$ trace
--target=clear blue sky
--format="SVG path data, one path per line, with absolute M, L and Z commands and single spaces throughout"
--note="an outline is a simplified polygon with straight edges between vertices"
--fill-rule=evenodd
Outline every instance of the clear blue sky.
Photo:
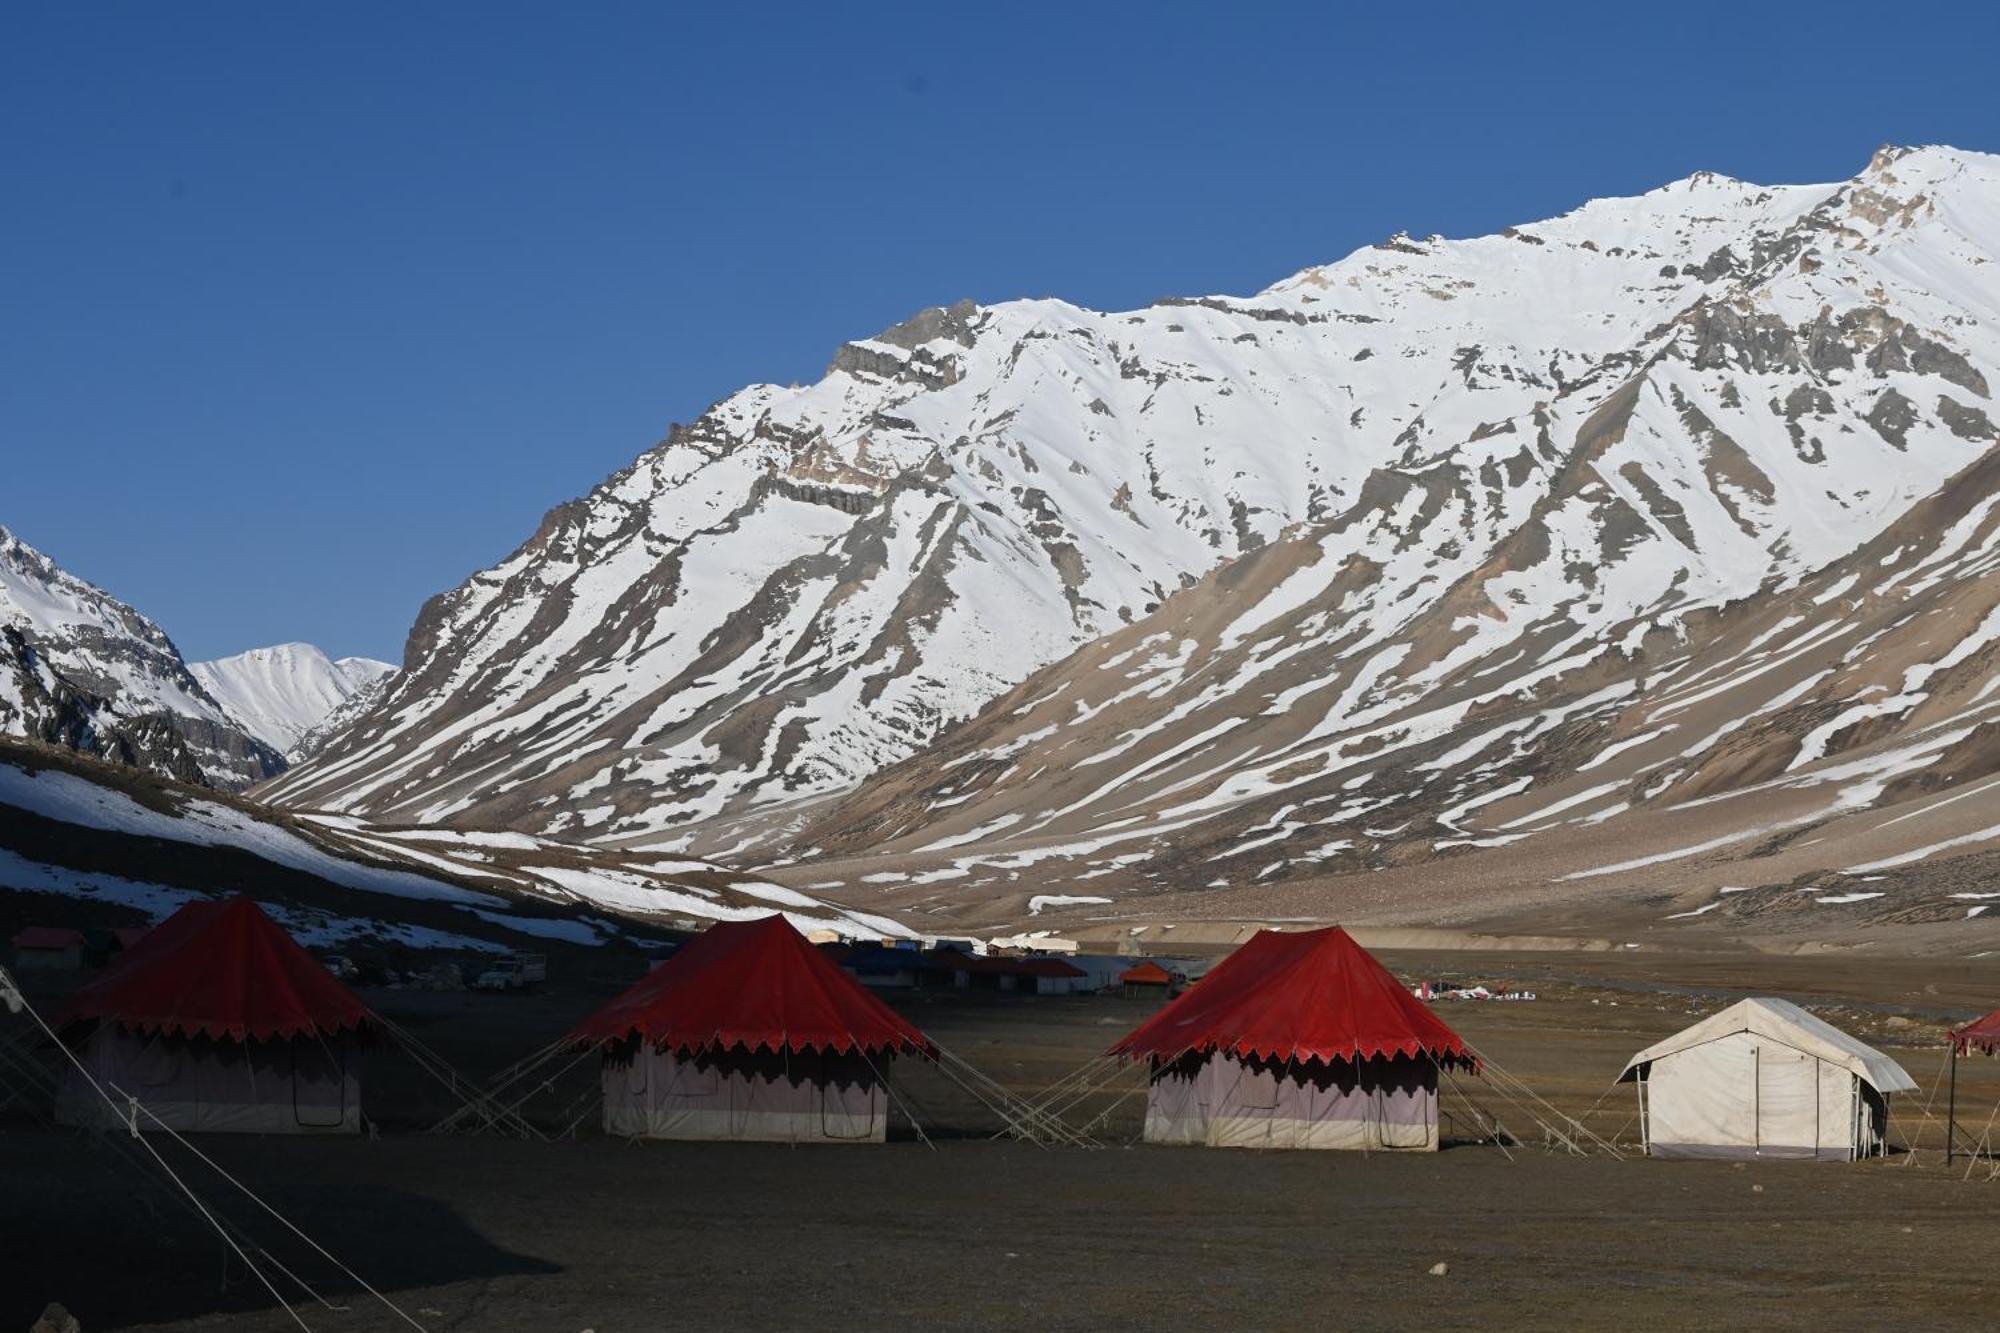
M 937 302 L 1048 294 L 1115 309 L 1174 293 L 1245 292 L 1394 232 L 1476 234 L 1708 168 L 1765 182 L 1846 178 L 1885 140 L 2000 149 L 2000 5 L 1109 4 L 738 7 L 36 3 L 0 5 L 0 522 L 160 620 L 192 658 L 293 638 L 396 660 L 418 605 L 524 540 L 546 509 L 589 488 L 709 403 L 749 381 L 816 378 L 836 346 Z

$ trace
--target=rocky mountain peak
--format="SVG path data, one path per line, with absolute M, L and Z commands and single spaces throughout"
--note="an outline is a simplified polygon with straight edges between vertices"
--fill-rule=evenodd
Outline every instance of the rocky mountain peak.
M 74 575 L 6 529 L 0 528 L 0 695 L 0 733 L 60 744 L 186 781 L 241 788 L 283 769 L 283 756 L 239 728 L 191 672 L 167 633 L 137 610 Z
M 1994 442 L 1987 391 L 2000 367 L 1994 293 L 2000 201 L 1988 157 L 1921 150 L 1846 184 L 1767 187 L 1711 176 L 1470 239 L 1396 240 L 1303 270 L 1254 295 L 1181 298 L 1119 313 L 1042 300 L 941 308 L 847 348 L 817 385 L 747 387 L 550 521 L 521 550 L 432 605 L 401 676 L 342 735 L 269 789 L 277 799 L 399 818 L 503 821 L 535 833 L 776 857 L 812 857 L 859 837 L 919 850 L 999 843 L 1138 886 L 1137 855 L 1183 877 L 1185 848 L 1226 859 L 1216 878 L 1276 882 L 1382 856 L 1439 855 L 1490 835 L 1484 808 L 1536 815 L 1519 783 L 1652 727 L 1648 764 L 1576 808 L 1596 815 L 1769 776 L 1778 748 L 1732 766 L 1733 733 L 1625 709 L 1646 681 L 1732 675 L 1723 658 L 1769 627 L 1741 608 L 1833 593 L 1843 563 L 1972 474 Z M 1793 679 L 1800 696 L 1747 702 L 1792 729 L 1884 702 Z M 1910 719 L 1873 713 L 1839 728 L 1822 753 Z M 1802 624 L 1830 629 L 1833 611 L 1798 609 Z M 1117 826 L 1116 848 L 1074 849 Z

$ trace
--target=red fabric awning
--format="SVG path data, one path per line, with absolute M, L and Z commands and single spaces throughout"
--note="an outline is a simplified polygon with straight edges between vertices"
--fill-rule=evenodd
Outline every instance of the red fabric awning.
M 1120 974 L 1121 984 L 1138 984 L 1171 985 L 1172 976 L 1155 962 L 1146 961 Z
M 218 901 L 195 901 L 184 906 L 125 951 L 110 972 L 74 994 L 56 1016 L 59 1030 L 94 1020 L 112 1022 L 131 1031 L 263 1040 L 374 1030 L 378 1023 L 369 1009 L 247 896 Z
M 2000 1048 L 2000 1009 L 1977 1020 L 1950 1032 L 1950 1039 L 1961 1054 L 1976 1051 L 1990 1055 Z
M 720 1048 L 847 1052 L 892 1049 L 935 1054 L 935 1045 L 914 1025 L 902 1018 L 806 941 L 781 915 L 713 925 L 631 988 L 572 1031 L 571 1041 L 597 1045 L 636 1036 L 651 1045 L 685 1051 Z
M 1378 1056 L 1423 1054 L 1477 1064 L 1461 1039 L 1341 928 L 1296 933 L 1261 931 L 1151 1019 L 1111 1048 L 1111 1053 L 1129 1058 L 1156 1057 L 1170 1060 L 1192 1051 L 1219 1050 L 1274 1059 L 1352 1060 Z

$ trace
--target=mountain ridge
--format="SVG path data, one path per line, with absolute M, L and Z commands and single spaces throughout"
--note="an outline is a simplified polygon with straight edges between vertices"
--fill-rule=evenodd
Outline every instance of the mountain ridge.
M 129 605 L 68 571 L 0 525 L 0 734 L 46 741 L 191 783 L 241 789 L 283 769 L 284 757 L 237 724 L 195 676 L 164 629 Z
M 801 390 L 751 385 L 583 498 L 557 507 L 510 560 L 430 602 L 410 637 L 409 674 L 380 710 L 304 771 L 271 788 L 276 799 L 376 805 L 440 817 L 488 805 L 477 784 L 509 770 L 508 759 L 467 739 L 461 707 L 494 719 L 554 707 L 607 725 L 568 728 L 571 740 L 635 739 L 657 759 L 645 773 L 580 766 L 612 790 L 690 792 L 650 814 L 666 825 L 742 804 L 837 788 L 908 752 L 1031 671 L 1150 608 L 1220 563 L 1351 496 L 1366 479 L 1353 448 L 1429 430 L 1421 402 L 1369 402 L 1294 373 L 1283 387 L 1312 402 L 1300 452 L 1271 444 L 1239 468 L 1184 442 L 1253 375 L 1236 373 L 1228 394 L 1179 405 L 1181 421 L 1155 432 L 1142 421 L 1163 391 L 1194 393 L 1214 375 L 1184 375 L 1185 357 L 1118 343 L 1120 325 L 1147 324 L 1148 343 L 1174 343 L 1200 320 L 1203 347 L 1238 346 L 1286 329 L 1357 330 L 1405 316 L 1426 333 L 1437 322 L 1405 308 L 1467 300 L 1466 280 L 1430 271 L 1371 275 L 1381 261 L 1437 267 L 1548 248 L 1536 229 L 1576 227 L 1605 212 L 1602 200 L 1557 219 L 1470 242 L 1391 241 L 1278 283 L 1252 298 L 1198 298 L 1102 316 L 1055 300 L 941 308 L 839 350 L 827 379 Z M 1767 189 L 1696 176 L 1637 199 L 1638 220 L 1588 248 L 1630 280 L 1714 263 L 1727 241 L 1803 212 L 1838 186 Z M 1629 342 L 1631 330 L 1606 318 L 1488 373 L 1546 391 Z M 400 794 L 399 749 L 469 761 L 447 800 Z M 775 509 L 787 510 L 784 530 L 728 569 L 680 568 Z M 659 626 L 659 611 L 721 582 L 726 593 L 695 632 Z M 1514 279 L 1489 296 L 1473 323 L 1502 323 L 1543 280 Z M 767 689 L 714 687 L 712 672 L 738 642 L 758 656 L 738 669 Z M 1425 370 L 1447 381 L 1481 375 L 1462 347 L 1427 356 Z M 1081 462 L 1077 428 L 1104 416 L 1122 431 Z M 573 833 L 632 833 L 616 810 L 575 814 Z M 1642 318 L 1667 314 L 1684 283 L 1637 296 Z M 1286 438 L 1281 410 L 1248 408 L 1251 433 Z M 982 610 L 1031 608 L 999 634 L 981 632 Z M 804 625 L 782 623 L 804 587 L 823 599 Z M 907 409 L 952 400 L 945 426 L 912 422 Z M 1019 369 L 1048 342 L 1065 342 L 1047 374 Z M 982 374 L 1016 385 L 1005 405 L 972 385 Z M 626 683 L 603 680 L 637 650 L 650 658 Z M 1079 472 L 1090 481 L 1055 500 L 1056 479 Z M 599 677 L 594 691 L 564 690 L 563 674 Z M 832 657 L 833 671 L 787 672 L 788 664 Z M 1335 339 L 1352 367 L 1374 353 Z M 501 801 L 501 818 L 528 819 L 523 802 Z M 1115 412 L 1102 390 L 1121 383 L 1130 392 Z M 748 567 L 759 586 L 727 589 Z M 858 593 L 888 604 L 855 610 Z M 1326 311 L 1331 291 L 1353 299 Z
M 1163 884 L 1081 854 L 1052 860 L 1139 894 L 1189 888 L 1179 857 L 1191 842 L 1320 839 L 1328 866 L 1293 852 L 1245 869 L 1287 880 L 1399 858 L 1506 844 L 1475 812 L 1518 811 L 1475 770 L 1549 762 L 1545 746 L 1588 726 L 1675 673 L 1721 670 L 1705 653 L 1761 654 L 1728 638 L 1752 604 L 1848 607 L 1820 577 L 1966 477 L 1991 453 L 1990 379 L 1999 373 L 2000 158 L 1930 147 L 1884 150 L 1847 183 L 1766 188 L 1707 174 L 1465 242 L 1398 236 L 1245 297 L 1183 298 L 1109 314 L 1048 300 L 938 308 L 840 350 L 818 385 L 743 389 L 583 498 L 560 505 L 508 560 L 432 601 L 412 632 L 405 676 L 318 756 L 266 788 L 274 799 L 425 820 L 487 821 L 599 842 L 783 862 L 851 858 L 872 838 L 919 862 L 925 842 L 1006 850 L 1035 830 L 1152 827 Z M 1319 767 L 1378 784 L 1344 747 L 1435 745 L 1434 775 L 1381 798 L 1443 827 L 1408 839 L 1332 836 L 1267 792 L 1310 784 Z M 1883 713 L 1901 687 L 1821 699 L 1795 678 L 1796 699 L 1743 693 L 1768 746 L 1807 767 L 1941 710 L 1941 694 Z M 1925 581 L 1910 616 L 1978 611 L 1985 537 L 1977 511 L 1969 557 L 1912 530 L 1904 543 L 1955 572 Z M 1671 786 L 1769 778 L 1694 754 L 1629 777 L 1635 812 Z M 1461 729 L 1540 699 L 1569 710 L 1511 731 L 1524 755 L 1484 759 Z M 1968 632 L 1964 658 L 1936 672 L 1991 670 L 1982 639 Z M 1905 596 L 1904 584 L 1850 570 L 1861 596 Z M 1243 718 L 1204 679 L 1263 701 Z M 1916 650 L 1892 625 L 1859 649 Z M 1037 788 L 1070 792 L 1067 812 L 1038 803 Z M 948 754 L 975 779 L 962 787 L 941 771 Z M 1832 640 L 1832 612 L 1796 611 Z M 967 873 L 959 892 L 1006 892 Z M 1059 706 L 1023 682 L 1071 691 Z M 1989 696 L 1951 695 L 1976 716 Z

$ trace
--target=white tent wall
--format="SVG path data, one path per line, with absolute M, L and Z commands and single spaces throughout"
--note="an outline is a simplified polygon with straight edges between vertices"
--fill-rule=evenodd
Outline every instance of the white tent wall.
M 76 1054 L 99 1085 L 120 1104 L 114 1111 L 73 1067 L 67 1071 L 57 1097 L 57 1120 L 66 1125 L 113 1128 L 125 1126 L 125 1107 L 118 1090 L 137 1098 L 150 1114 L 137 1117 L 141 1129 L 168 1128 L 182 1132 L 228 1132 L 278 1134 L 352 1134 L 360 1132 L 360 1047 L 351 1037 L 249 1042 L 132 1033 L 105 1023 L 83 1042 Z
M 1144 1138 L 1149 1143 L 1245 1148 L 1435 1151 L 1438 1147 L 1437 1069 L 1430 1059 L 1406 1056 L 1350 1062 L 1271 1062 L 1218 1051 L 1193 1054 L 1154 1068 L 1148 1092 Z
M 730 1140 L 799 1143 L 882 1143 L 886 1139 L 888 1098 L 874 1070 L 887 1067 L 888 1056 L 871 1058 L 858 1054 L 711 1052 L 684 1054 L 643 1047 L 630 1054 L 607 1054 L 602 1063 L 605 1132 L 616 1136 L 688 1140 Z
M 1881 1154 L 1886 1148 L 1887 1101 L 1848 1069 L 1757 1034 L 1745 1032 L 1722 1037 L 1657 1059 L 1644 1071 L 1648 1150 L 1653 1156 L 1665 1158 L 1738 1158 L 1844 1160 Z

